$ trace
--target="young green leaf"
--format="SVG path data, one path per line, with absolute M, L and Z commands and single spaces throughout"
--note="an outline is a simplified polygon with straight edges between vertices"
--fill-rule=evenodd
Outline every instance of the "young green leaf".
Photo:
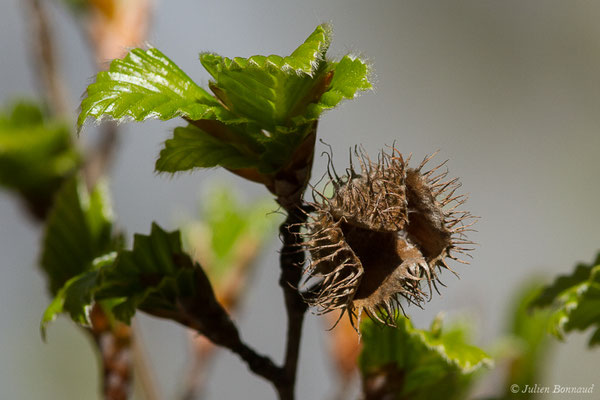
M 66 282 L 44 314 L 42 321 L 42 334 L 48 324 L 61 312 L 68 312 L 74 321 L 84 325 L 89 324 L 88 310 L 94 302 L 102 304 L 104 310 L 117 319 L 129 324 L 132 317 L 138 309 L 156 316 L 171 319 L 192 327 L 205 334 L 210 335 L 210 329 L 204 329 L 212 324 L 221 324 L 228 321 L 228 316 L 215 298 L 209 281 L 200 266 L 192 261 L 190 257 L 181 249 L 180 232 L 166 232 L 154 223 L 150 235 L 135 234 L 133 249 L 109 253 L 94 260 L 88 269 Z M 220 326 L 230 330 L 229 323 Z
M 395 399 L 428 400 L 442 397 L 446 399 L 463 399 L 474 373 L 484 366 L 488 366 L 493 362 L 483 350 L 466 343 L 466 332 L 464 327 L 456 327 L 446 330 L 442 329 L 441 319 L 436 319 L 429 331 L 415 329 L 407 318 L 399 317 L 397 321 L 397 329 L 378 325 L 369 320 L 364 321 L 361 327 L 364 346 L 360 356 L 359 365 L 363 378 L 365 394 L 384 396 L 394 396 Z
M 89 195 L 84 185 L 78 178 L 72 178 L 64 184 L 58 192 L 53 206 L 48 217 L 44 235 L 42 255 L 40 264 L 48 277 L 51 294 L 56 294 L 65 283 L 72 278 L 90 269 L 95 258 L 110 251 L 115 250 L 118 246 L 112 236 L 112 215 L 106 193 L 107 189 L 104 184 L 99 184 Z
M 156 163 L 156 170 L 163 172 L 173 172 L 189 170 L 195 168 L 208 168 L 220 165 L 226 168 L 234 169 L 258 166 L 258 160 L 256 156 L 244 152 L 234 145 L 215 138 L 201 129 L 193 125 L 189 125 L 186 127 L 179 127 L 174 130 L 174 136 L 165 142 L 165 147 L 161 150 L 159 158 Z
M 245 138 L 252 143 L 247 153 L 258 159 L 256 169 L 262 174 L 273 174 L 289 163 L 293 153 L 310 134 L 314 134 L 316 123 L 323 111 L 335 107 L 341 100 L 354 98 L 358 92 L 370 89 L 369 75 L 370 69 L 365 61 L 351 56 L 344 56 L 340 62 L 328 61 L 325 56 L 331 40 L 331 28 L 327 25 L 320 25 L 290 56 L 284 57 L 274 55 L 232 59 L 212 53 L 202 53 L 200 59 L 204 67 L 214 77 L 209 87 L 222 104 L 236 116 L 251 121 L 233 126 L 225 120 L 225 126 L 218 126 L 219 130 L 207 129 L 208 133 L 223 140 L 222 132 L 230 131 L 226 140 L 235 142 L 240 138 Z
M 72 142 L 70 131 L 64 123 L 46 119 L 40 108 L 32 103 L 22 102 L 14 105 L 11 110 L 0 114 L 0 185 L 7 187 L 20 193 L 24 196 L 30 207 L 37 215 L 43 216 L 47 210 L 53 195 L 65 177 L 73 172 L 79 163 L 79 156 Z
M 577 266 L 573 274 L 558 277 L 555 282 L 545 288 L 539 296 L 531 303 L 531 307 L 550 307 L 552 310 L 550 330 L 558 339 L 563 339 L 565 334 L 574 330 L 583 331 L 591 327 L 593 332 L 589 342 L 589 347 L 600 345 L 600 253 L 594 262 L 588 265 L 582 264 Z
M 200 59 L 205 69 L 215 78 L 210 87 L 217 97 L 235 114 L 257 122 L 262 128 L 272 132 L 279 126 L 289 126 L 294 113 L 300 113 L 298 106 L 304 98 L 311 97 L 314 87 L 321 84 L 327 73 L 327 64 L 323 58 L 329 46 L 331 34 L 330 29 L 327 25 L 319 25 L 304 43 L 289 56 L 283 57 L 275 55 L 265 56 L 253 56 L 247 59 L 238 57 L 231 59 L 211 53 L 201 54 Z
M 128 324 L 137 309 L 144 311 L 157 316 L 169 318 L 180 321 L 184 319 L 182 307 L 191 302 L 197 306 L 218 307 L 210 285 L 200 266 L 192 261 L 190 257 L 182 250 L 179 231 L 167 232 L 154 223 L 150 235 L 135 234 L 133 249 L 120 251 L 113 264 L 100 270 L 101 275 L 98 287 L 93 297 L 97 301 L 112 299 L 121 301 L 113 301 L 112 311 L 115 317 Z
M 64 286 L 60 289 L 51 303 L 47 308 L 43 315 L 40 328 L 43 337 L 45 340 L 47 327 L 61 313 L 66 312 L 70 315 L 71 319 L 80 325 L 87 326 L 91 325 L 89 311 L 93 303 L 95 293 L 99 285 L 100 269 L 104 266 L 112 264 L 116 256 L 115 251 L 94 260 L 91 269 L 76 276 L 67 281 Z
M 168 233 L 153 224 L 150 236 L 135 234 L 133 249 L 121 251 L 113 264 L 101 270 L 102 278 L 96 294 L 96 299 L 123 298 L 122 302 L 116 305 L 114 311 L 116 317 L 128 323 L 135 312 L 135 309 L 168 280 L 173 278 L 179 270 L 175 265 L 175 258 L 178 254 L 182 254 L 180 249 L 178 232 Z M 185 264 L 182 269 L 189 267 L 191 262 Z
M 333 73 L 333 78 L 327 90 L 319 97 L 317 101 L 309 103 L 305 113 L 296 117 L 294 121 L 298 124 L 308 121 L 318 119 L 325 110 L 333 108 L 339 104 L 342 100 L 355 98 L 359 92 L 371 89 L 373 84 L 369 81 L 370 71 L 370 67 L 365 60 L 350 55 L 346 55 L 338 62 L 332 64 L 330 68 Z
M 180 116 L 194 120 L 205 119 L 220 119 L 225 121 L 236 120 L 218 102 L 217 100 L 196 84 L 174 63 L 157 49 L 151 48 L 147 50 L 134 49 L 123 59 L 117 59 L 112 62 L 108 71 L 99 72 L 94 83 L 88 86 L 87 95 L 82 101 L 78 124 L 80 129 L 89 117 L 99 119 L 105 116 L 115 120 L 131 119 L 141 121 L 151 118 L 166 120 Z
M 335 107 L 341 100 L 354 98 L 358 92 L 371 88 L 368 65 L 359 58 L 347 56 L 338 62 L 328 61 L 325 56 L 331 40 L 331 29 L 327 24 L 319 26 L 290 56 L 282 57 L 277 55 L 230 59 L 213 53 L 202 53 L 199 60 L 215 80 L 209 84 L 214 96 L 198 86 L 178 67 L 157 49 L 134 49 L 122 60 L 114 60 L 109 70 L 98 74 L 95 82 L 88 87 L 87 95 L 82 102 L 78 123 L 80 128 L 89 117 L 99 120 L 105 116 L 116 120 L 133 119 L 139 122 L 148 118 L 169 119 L 182 116 L 195 126 L 176 130 L 172 139 L 167 140 L 156 165 L 157 172 L 174 172 L 219 165 L 229 169 L 252 168 L 254 175 L 275 173 L 287 165 L 295 151 L 316 130 L 316 122 L 324 110 Z M 312 157 L 312 152 L 306 151 L 307 157 Z M 263 183 L 270 179 L 257 179 Z

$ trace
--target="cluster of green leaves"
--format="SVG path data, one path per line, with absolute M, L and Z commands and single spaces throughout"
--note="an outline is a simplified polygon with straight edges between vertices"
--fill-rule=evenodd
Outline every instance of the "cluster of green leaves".
M 79 155 L 73 144 L 70 131 L 64 122 L 47 119 L 39 106 L 30 102 L 20 102 L 15 104 L 8 110 L 0 113 L 0 184 L 23 195 L 35 213 L 43 214 L 45 206 L 51 202 L 51 198 L 66 176 L 72 173 L 78 166 L 80 159 Z
M 94 259 L 87 270 L 66 282 L 44 314 L 42 322 L 42 330 L 62 312 L 68 313 L 74 321 L 83 325 L 89 325 L 89 308 L 95 302 L 101 304 L 106 312 L 123 322 L 129 323 L 136 310 L 140 309 L 155 315 L 167 317 L 178 313 L 178 302 L 196 296 L 199 289 L 210 290 L 210 286 L 200 267 L 181 249 L 180 235 L 179 231 L 167 232 L 154 223 L 150 235 L 135 234 L 133 250 L 122 250 Z
M 198 290 L 204 290 L 203 296 L 211 297 L 212 293 L 207 279 L 201 269 L 182 249 L 179 231 L 167 232 L 154 223 L 150 235 L 134 235 L 133 250 L 124 250 L 119 244 L 120 240 L 110 240 L 115 244 L 104 249 L 112 251 L 90 260 L 87 253 L 75 258 L 73 263 L 78 262 L 81 271 L 65 282 L 44 314 L 42 322 L 42 330 L 62 312 L 68 313 L 74 321 L 83 325 L 90 325 L 89 310 L 93 303 L 101 304 L 106 313 L 128 324 L 137 308 L 155 315 L 168 317 L 177 314 L 180 302 L 198 295 Z M 63 244 L 67 243 L 77 247 L 85 245 L 88 236 L 92 234 L 91 224 L 87 225 L 88 231 L 83 230 L 73 233 L 70 237 L 60 236 L 58 230 L 69 230 L 78 226 L 86 226 L 86 215 L 79 213 L 63 221 L 48 237 L 57 239 L 50 243 L 46 242 L 44 254 L 50 254 L 55 243 Z M 99 203 L 89 209 L 87 213 L 98 213 Z M 59 196 L 58 204 L 63 201 Z
M 591 327 L 593 333 L 589 341 L 589 346 L 595 346 L 600 344 L 600 253 L 591 264 L 578 264 L 572 274 L 558 277 L 553 283 L 546 287 L 532 303 L 532 307 L 549 307 L 552 311 L 550 327 L 552 333 L 559 339 L 563 339 L 566 333 L 576 330 L 583 331 Z
M 78 123 L 81 128 L 88 118 L 100 119 L 106 117 L 118 120 L 130 119 L 141 121 L 150 118 L 165 120 L 181 116 L 189 122 L 189 126 L 176 128 L 173 137 L 167 140 L 156 164 L 157 171 L 174 172 L 219 165 L 230 169 L 253 168 L 262 173 L 273 173 L 287 164 L 294 151 L 308 135 L 314 132 L 316 122 L 324 110 L 334 107 L 342 100 L 354 98 L 359 91 L 372 88 L 368 79 L 369 69 L 367 62 L 347 54 L 339 61 L 326 60 L 326 54 L 331 38 L 331 31 L 328 25 L 320 25 L 290 56 L 284 57 L 273 55 L 231 59 L 212 53 L 202 53 L 199 60 L 214 80 L 208 84 L 212 94 L 199 86 L 173 62 L 157 49 L 133 49 L 123 60 L 114 60 L 108 71 L 101 72 L 87 90 L 87 95 L 82 102 Z
M 206 311 L 222 315 L 221 307 L 217 303 L 208 280 L 201 267 L 183 250 L 179 231 L 167 232 L 154 223 L 150 235 L 135 234 L 132 250 L 124 249 L 122 237 L 115 233 L 112 223 L 112 213 L 104 185 L 94 189 L 89 195 L 79 180 L 73 179 L 65 184 L 58 193 L 53 209 L 49 215 L 42 258 L 42 265 L 50 279 L 51 290 L 55 297 L 43 316 L 41 328 L 44 335 L 47 324 L 52 321 L 61 313 L 68 313 L 75 322 L 87 326 L 91 324 L 89 312 L 92 304 L 99 304 L 109 317 L 128 323 L 138 309 L 157 316 L 169 318 L 182 322 L 187 316 L 189 305 L 202 307 Z M 231 239 L 236 236 L 235 232 L 222 231 L 217 243 L 223 246 L 232 246 Z M 213 227 L 218 227 L 218 222 L 236 222 L 225 216 L 217 217 Z M 245 217 L 248 223 L 259 217 L 255 213 L 254 217 Z M 237 214 L 239 221 L 245 218 Z
M 325 54 L 329 46 L 331 33 L 328 25 L 321 25 L 289 57 L 263 56 L 230 59 L 210 53 L 201 54 L 200 61 L 214 79 L 209 86 L 213 94 L 198 86 L 176 65 L 157 49 L 133 49 L 123 60 L 114 60 L 108 71 L 100 72 L 82 102 L 78 124 L 80 128 L 88 118 L 131 119 L 141 121 L 150 118 L 169 119 L 181 116 L 190 123 L 187 127 L 176 128 L 172 139 L 168 139 L 157 163 L 157 170 L 171 172 L 219 165 L 233 169 L 251 167 L 262 173 L 275 172 L 289 162 L 291 152 L 314 130 L 316 122 L 323 111 L 336 105 L 345 98 L 353 98 L 358 91 L 370 88 L 367 63 L 349 55 L 336 62 L 326 60 Z M 150 235 L 135 235 L 133 250 L 124 250 L 119 236 L 114 233 L 101 196 L 94 191 L 88 197 L 74 180 L 64 187 L 58 196 L 48 224 L 42 263 L 50 278 L 54 300 L 44 315 L 42 328 L 60 312 L 68 312 L 77 323 L 89 324 L 89 309 L 92 303 L 100 304 L 110 316 L 128 323 L 136 309 L 177 319 L 182 305 L 202 292 L 209 304 L 214 301 L 208 281 L 201 268 L 182 250 L 179 232 L 167 233 L 154 224 Z M 254 207 L 242 208 L 224 193 L 213 197 L 207 208 L 205 226 L 210 233 L 213 274 L 218 277 L 241 251 L 235 247 L 242 242 L 256 242 L 272 225 L 265 222 L 265 210 Z
M 399 316 L 396 322 L 397 328 L 382 326 L 369 320 L 365 321 L 361 324 L 361 329 L 364 346 L 360 356 L 359 363 L 366 391 L 374 390 L 380 395 L 394 395 L 397 400 L 407 399 L 416 400 L 434 399 L 442 397 L 446 399 L 463 399 L 475 373 L 485 366 L 491 365 L 492 360 L 484 351 L 468 343 L 467 327 L 459 325 L 443 329 L 441 317 L 435 318 L 429 330 L 420 330 L 415 328 L 407 317 Z M 369 387 L 372 381 L 376 387 Z

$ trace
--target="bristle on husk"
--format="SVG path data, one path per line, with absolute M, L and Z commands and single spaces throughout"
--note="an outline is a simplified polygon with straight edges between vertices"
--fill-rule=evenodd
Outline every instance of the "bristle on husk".
M 473 250 L 465 245 L 473 244 L 464 237 L 474 219 L 469 212 L 455 210 L 466 201 L 465 195 L 454 195 L 460 186 L 458 179 L 445 180 L 449 171 L 440 171 L 446 162 L 424 172 L 424 168 L 434 155 L 426 157 L 417 168 L 410 168 L 400 153 L 393 147 L 390 153 L 382 151 L 376 161 L 372 161 L 362 150 L 355 149 L 354 157 L 360 166 L 359 172 L 355 169 L 352 157 L 346 175 L 339 177 L 334 171 L 329 173 L 329 183 L 333 188 L 333 195 L 327 197 L 314 189 L 315 202 L 309 204 L 313 208 L 302 234 L 303 247 L 310 255 L 310 262 L 306 270 L 309 279 L 317 279 L 318 283 L 305 298 L 319 315 L 338 309 L 347 312 L 354 327 L 358 327 L 362 313 L 386 325 L 393 325 L 395 318 L 405 301 L 420 306 L 432 296 L 432 287 L 438 292 L 439 269 L 450 269 L 447 260 L 451 259 L 463 263 L 455 254 Z

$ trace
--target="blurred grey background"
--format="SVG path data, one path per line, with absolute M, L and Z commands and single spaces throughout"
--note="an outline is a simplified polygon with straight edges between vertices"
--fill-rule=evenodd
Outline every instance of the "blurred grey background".
M 440 310 L 452 315 L 470 315 L 477 327 L 476 343 L 489 349 L 500 335 L 506 318 L 506 308 L 515 290 L 533 275 L 549 278 L 570 271 L 577 261 L 589 262 L 600 248 L 599 178 L 600 122 L 600 3 L 587 1 L 321 1 L 285 2 L 268 0 L 208 2 L 184 0 L 158 1 L 149 42 L 163 51 L 198 82 L 205 84 L 208 78 L 197 59 L 199 51 L 215 51 L 228 56 L 248 56 L 254 54 L 289 54 L 320 22 L 331 21 L 335 32 L 330 56 L 354 52 L 366 56 L 374 64 L 376 89 L 322 117 L 318 135 L 333 146 L 337 167 L 344 168 L 348 147 L 361 142 L 371 154 L 394 141 L 401 152 L 412 153 L 415 161 L 440 148 L 439 161 L 448 158 L 451 175 L 461 177 L 464 192 L 470 193 L 469 210 L 482 217 L 472 238 L 479 243 L 471 266 L 455 266 L 461 280 L 445 273 L 446 289 L 422 310 L 411 307 L 408 311 L 417 327 L 425 327 Z M 12 196 L 2 190 L 0 197 L 0 399 L 97 399 L 97 364 L 86 338 L 64 318 L 50 328 L 47 345 L 41 342 L 38 328 L 40 317 L 49 301 L 42 276 L 36 268 L 41 233 Z M 262 188 L 214 169 L 171 177 L 155 175 L 153 165 L 162 143 L 179 121 L 122 125 L 121 146 L 112 171 L 112 189 L 120 226 L 128 232 L 148 232 L 152 219 L 170 228 L 197 212 L 199 195 L 214 181 L 232 182 L 248 198 L 267 195 Z M 244 338 L 259 350 L 280 360 L 283 352 L 284 312 L 278 281 L 277 244 L 275 239 L 266 251 L 239 320 Z M 23 10 L 18 0 L 3 0 L 0 4 L 0 104 L 17 97 L 36 95 Z M 145 341 L 166 398 L 175 398 L 186 364 L 186 332 L 174 323 L 141 317 Z M 595 386 L 597 394 L 570 396 L 577 399 L 598 398 L 600 392 L 599 353 L 586 350 L 586 335 L 574 334 L 565 345 L 556 346 L 544 385 Z M 61 5 L 51 1 L 50 8 L 73 109 L 94 73 L 94 64 L 71 16 Z M 305 326 L 299 372 L 298 399 L 326 399 L 336 385 L 325 352 L 324 325 L 311 314 Z M 236 357 L 224 351 L 217 361 L 208 390 L 209 399 L 275 399 L 270 385 L 250 374 Z M 477 389 L 481 395 L 494 393 L 496 380 L 490 378 Z M 324 173 L 325 158 L 315 159 L 314 182 Z M 93 144 L 94 129 L 87 130 L 79 140 Z

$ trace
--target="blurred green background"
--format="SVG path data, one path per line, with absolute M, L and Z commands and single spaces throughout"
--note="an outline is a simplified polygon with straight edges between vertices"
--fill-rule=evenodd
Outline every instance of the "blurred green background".
M 416 327 L 426 327 L 439 311 L 470 315 L 478 327 L 477 345 L 491 346 L 507 322 L 506 312 L 514 291 L 534 273 L 549 280 L 559 273 L 568 273 L 577 261 L 590 261 L 600 247 L 599 178 L 600 118 L 600 3 L 584 1 L 341 1 L 278 2 L 273 0 L 216 2 L 158 1 L 148 42 L 163 51 L 197 82 L 206 84 L 208 76 L 198 61 L 198 52 L 209 50 L 228 56 L 288 53 L 320 23 L 329 20 L 336 30 L 330 55 L 354 51 L 371 59 L 375 73 L 375 90 L 321 118 L 319 136 L 333 147 L 336 166 L 345 167 L 348 147 L 361 142 L 370 154 L 395 141 L 399 151 L 412 154 L 415 161 L 440 148 L 439 160 L 449 159 L 450 174 L 461 178 L 464 192 L 471 193 L 467 208 L 482 218 L 472 239 L 479 243 L 471 266 L 456 266 L 460 280 L 447 273 L 442 278 L 447 287 L 422 310 L 410 306 L 407 310 Z M 36 267 L 40 232 L 14 197 L 0 190 L 0 399 L 96 399 L 97 395 L 96 361 L 86 338 L 63 318 L 50 329 L 47 345 L 42 343 L 38 330 L 39 318 L 49 301 L 44 280 Z M 265 196 L 263 187 L 238 180 L 223 171 L 211 170 L 173 177 L 157 176 L 153 171 L 160 144 L 179 121 L 121 125 L 120 147 L 112 171 L 112 191 L 120 225 L 128 232 L 148 232 L 151 219 L 170 229 L 196 212 L 200 196 L 215 180 L 236 186 L 249 199 Z M 284 309 L 278 282 L 277 242 L 275 238 L 264 254 L 239 318 L 243 336 L 259 350 L 280 359 L 283 351 Z M 19 0 L 3 0 L 0 6 L 0 103 L 36 93 L 25 13 Z M 146 344 L 166 398 L 173 398 L 182 379 L 187 359 L 186 332 L 172 323 L 141 317 Z M 58 2 L 49 2 L 63 74 L 69 84 L 70 104 L 73 110 L 96 68 L 73 18 Z M 540 385 L 587 386 L 595 384 L 600 391 L 599 353 L 586 350 L 586 337 L 572 334 L 548 361 L 549 373 Z M 309 316 L 305 327 L 299 373 L 298 399 L 321 399 L 335 387 L 323 339 L 323 326 L 315 316 Z M 208 389 L 209 399 L 274 399 L 274 391 L 227 351 L 219 356 Z M 482 396 L 496 392 L 503 378 L 492 373 L 476 391 Z M 316 157 L 313 183 L 325 172 L 326 158 Z M 96 131 L 90 127 L 79 140 L 91 143 Z M 576 395 L 577 399 L 591 399 L 598 395 Z

